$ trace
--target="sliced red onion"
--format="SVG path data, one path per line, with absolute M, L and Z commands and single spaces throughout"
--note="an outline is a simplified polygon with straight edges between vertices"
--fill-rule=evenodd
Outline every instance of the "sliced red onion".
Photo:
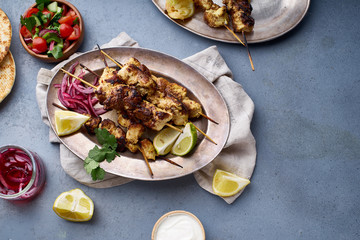
M 42 37 L 47 33 L 53 33 L 57 34 L 58 37 L 60 37 L 59 33 L 58 32 L 58 31 L 50 29 L 44 29 L 39 32 L 39 36 Z
M 91 87 L 85 87 L 82 82 L 69 76 L 65 74 L 61 83 L 62 84 L 54 84 L 54 87 L 58 88 L 58 96 L 59 100 L 64 106 L 77 112 L 83 114 L 88 114 L 94 116 L 98 116 L 108 111 L 101 108 L 93 108 L 98 103 L 98 99 L 93 97 L 94 91 Z M 75 62 L 68 70 L 71 74 L 75 72 L 75 68 L 79 62 Z M 81 73 L 77 76 L 82 79 L 86 73 L 85 71 L 81 71 Z M 98 84 L 98 78 L 94 79 L 95 84 Z
M 31 37 L 29 38 L 24 38 L 25 43 L 27 44 L 32 43 L 32 38 Z
M 37 54 L 40 54 L 43 53 L 38 50 L 34 48 L 30 49 Z
M 52 51 L 53 50 L 55 45 L 55 41 L 51 41 L 50 45 L 49 46 L 49 50 Z

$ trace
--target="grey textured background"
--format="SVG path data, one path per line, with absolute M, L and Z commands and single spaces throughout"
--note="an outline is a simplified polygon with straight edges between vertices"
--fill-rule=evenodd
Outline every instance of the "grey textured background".
M 241 84 L 253 100 L 256 108 L 251 129 L 257 141 L 258 154 L 256 168 L 250 185 L 239 199 L 231 205 L 201 189 L 192 176 L 164 182 L 144 182 L 138 181 L 109 189 L 92 189 L 82 185 L 66 175 L 60 166 L 58 145 L 48 143 L 48 127 L 42 123 L 35 96 L 36 76 L 41 67 L 52 68 L 55 64 L 46 64 L 31 57 L 21 46 L 18 35 L 19 17 L 34 1 L 0 0 L 0 7 L 9 15 L 13 28 L 13 38 L 11 49 L 16 62 L 17 72 L 16 82 L 11 93 L 0 105 L 0 145 L 14 143 L 34 150 L 43 158 L 47 169 L 47 183 L 42 194 L 29 203 L 12 203 L 4 200 L 0 201 L 0 239 L 63 239 L 150 239 L 153 225 L 161 215 L 171 210 L 182 209 L 194 213 L 203 223 L 208 239 L 360 239 L 359 207 L 360 191 L 360 128 L 359 124 L 360 84 L 359 49 L 360 29 L 358 25 L 360 2 L 355 0 L 335 1 L 312 1 L 308 13 L 304 19 L 293 31 L 273 41 L 250 45 L 256 71 L 251 71 L 245 49 L 239 46 L 210 40 L 195 35 L 177 26 L 161 14 L 151 1 L 115 1 L 71 1 L 81 12 L 85 20 L 85 39 L 80 51 L 90 50 L 96 43 L 103 44 L 124 31 L 139 42 L 142 47 L 160 51 L 180 58 L 184 58 L 213 45 L 217 47 L 234 74 L 234 79 Z M 52 210 L 52 205 L 59 193 L 78 187 L 82 189 L 95 201 L 95 211 L 93 219 L 86 223 L 72 223 L 59 218 Z

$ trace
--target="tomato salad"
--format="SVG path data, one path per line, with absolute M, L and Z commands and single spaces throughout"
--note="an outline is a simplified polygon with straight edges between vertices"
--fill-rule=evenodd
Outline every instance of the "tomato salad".
M 24 15 L 20 17 L 21 27 L 20 32 L 25 42 L 30 49 L 37 54 L 46 54 L 50 57 L 57 59 L 62 57 L 64 52 L 71 44 L 73 42 L 80 38 L 81 32 L 79 25 L 79 18 L 74 10 L 71 9 L 67 6 L 58 2 L 52 2 L 49 0 L 36 0 L 37 5 L 27 11 Z

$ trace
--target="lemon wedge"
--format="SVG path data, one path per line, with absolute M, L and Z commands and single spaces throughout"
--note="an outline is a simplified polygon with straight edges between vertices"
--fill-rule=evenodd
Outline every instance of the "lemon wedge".
M 218 169 L 217 169 L 214 175 L 212 187 L 215 194 L 222 197 L 227 197 L 232 196 L 236 194 L 247 186 L 250 182 L 248 179 L 240 177 L 232 173 Z
M 179 19 L 183 20 L 190 17 L 194 14 L 195 9 L 194 5 L 193 0 L 166 0 L 165 8 L 169 16 L 174 19 Z
M 75 132 L 81 128 L 81 126 L 91 117 L 85 115 L 70 111 L 55 111 L 55 124 L 56 130 L 59 136 L 62 136 L 70 134 Z
M 94 209 L 94 203 L 81 189 L 77 188 L 72 190 L 62 193 L 58 196 L 53 205 L 53 209 L 56 214 L 63 219 L 75 222 L 81 222 L 88 221 L 92 218 Z
M 182 156 L 186 155 L 187 154 L 195 147 L 197 139 L 197 133 L 196 129 L 192 123 L 187 123 L 184 128 L 182 133 L 181 133 L 171 149 L 171 153 L 175 155 Z
M 171 128 L 165 128 L 159 132 L 155 137 L 153 141 L 153 143 L 154 147 L 158 154 L 159 155 L 164 155 L 168 154 L 171 150 L 175 142 L 179 136 L 180 134 L 181 133 Z

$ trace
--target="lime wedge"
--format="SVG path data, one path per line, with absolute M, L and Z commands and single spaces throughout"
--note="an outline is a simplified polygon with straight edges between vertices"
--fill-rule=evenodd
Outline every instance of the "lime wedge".
M 187 123 L 184 128 L 183 131 L 178 138 L 175 143 L 171 150 L 171 153 L 175 155 L 182 156 L 186 155 L 187 154 L 195 147 L 197 139 L 197 133 L 196 129 L 192 123 Z
M 165 155 L 169 153 L 175 142 L 180 134 L 181 133 L 171 128 L 165 128 L 159 132 L 155 137 L 153 141 L 153 144 L 155 149 L 159 156 L 160 155 Z
M 56 130 L 59 136 L 62 136 L 70 134 L 80 129 L 81 127 L 90 117 L 85 115 L 70 111 L 56 111 L 55 114 L 55 124 Z

